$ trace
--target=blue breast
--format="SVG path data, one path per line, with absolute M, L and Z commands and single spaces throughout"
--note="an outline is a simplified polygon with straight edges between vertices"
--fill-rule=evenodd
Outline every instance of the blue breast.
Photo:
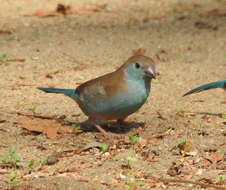
M 105 117 L 109 119 L 115 119 L 129 115 L 137 111 L 145 102 L 149 94 L 150 90 L 150 80 L 142 80 L 136 81 L 132 80 L 128 80 L 128 91 L 124 91 L 116 94 L 112 97 L 106 96 L 102 94 L 97 97 L 90 97 L 90 94 L 88 95 L 89 97 L 84 97 L 84 99 L 94 100 L 92 101 L 86 102 L 85 104 L 81 105 L 80 106 L 84 113 L 89 116 L 96 116 Z

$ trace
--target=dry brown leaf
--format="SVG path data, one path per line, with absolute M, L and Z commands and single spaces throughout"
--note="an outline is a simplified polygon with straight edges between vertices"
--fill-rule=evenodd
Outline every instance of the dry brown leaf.
M 199 29 L 209 29 L 216 30 L 219 28 L 216 26 L 214 26 L 208 23 L 209 22 L 198 21 L 196 22 L 195 22 L 194 26 L 198 28 Z
M 147 140 L 152 143 L 156 143 L 158 140 L 158 138 L 154 136 L 152 137 L 151 137 Z
M 181 169 L 183 166 L 183 164 L 178 164 L 174 162 L 173 162 L 169 169 L 167 170 L 167 174 L 173 177 L 177 176 L 177 175 L 181 174 Z
M 8 30 L 0 30 L 0 34 L 12 34 L 12 31 Z
M 56 16 L 60 16 L 70 14 L 91 14 L 95 12 L 97 12 L 103 10 L 103 7 L 97 6 L 93 8 L 88 8 L 76 10 L 77 9 L 72 9 L 68 4 L 67 6 L 62 4 L 58 4 L 55 10 L 56 11 L 47 11 L 40 9 L 36 11 L 35 12 L 35 13 L 31 15 L 27 15 L 30 16 L 47 17 Z
M 85 69 L 89 66 L 85 65 L 80 65 L 76 66 L 72 69 L 76 71 L 79 70 L 80 71 Z
M 64 15 L 67 14 L 68 10 L 69 12 L 71 8 L 69 5 L 67 6 L 66 6 L 62 4 L 58 4 L 56 10 L 57 13 L 60 13 Z
M 148 141 L 147 139 L 140 137 L 139 138 L 139 143 L 142 147 L 143 146 L 147 145 Z
M 31 15 L 33 16 L 44 17 L 59 16 L 63 14 L 59 13 L 58 13 L 54 11 L 47 11 L 40 9 L 36 11 L 35 12 L 35 13 Z
M 144 181 L 150 184 L 154 185 L 158 182 L 154 179 L 150 178 L 149 178 Z
M 215 162 L 215 163 L 223 160 L 224 159 L 224 155 L 219 153 L 213 153 L 209 156 L 213 159 L 211 160 Z
M 47 11 L 40 9 L 36 11 L 33 15 L 34 16 L 43 17 L 58 16 L 67 14 L 67 12 L 71 9 L 70 6 L 66 6 L 62 4 L 58 4 L 56 10 L 54 11 Z
M 191 140 L 186 140 L 182 145 L 181 150 L 185 152 L 186 153 L 190 152 L 192 148 L 193 144 Z
M 204 13 L 201 13 L 199 16 L 203 18 L 216 17 L 225 17 L 226 16 L 226 12 L 220 12 L 220 10 L 218 9 L 214 9 L 209 11 L 208 11 Z
M 30 131 L 44 133 L 49 138 L 56 138 L 57 134 L 61 134 L 68 133 L 72 132 L 72 129 L 68 126 L 61 125 L 61 124 L 54 120 L 43 119 L 37 118 L 32 118 L 24 117 L 24 118 L 17 120 L 17 122 L 21 127 Z
M 140 49 L 133 50 L 132 54 L 135 56 L 140 55 L 144 55 L 146 51 L 146 50 L 142 48 L 138 48 Z
M 147 153 L 146 156 L 145 160 L 149 162 L 157 162 L 156 158 L 155 160 L 156 154 L 156 152 L 152 151 L 151 151 Z
M 51 79 L 54 77 L 50 74 L 46 74 L 45 77 Z

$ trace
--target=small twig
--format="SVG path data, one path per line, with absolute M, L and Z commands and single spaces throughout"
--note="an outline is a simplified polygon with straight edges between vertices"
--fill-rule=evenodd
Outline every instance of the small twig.
M 12 165 L 13 164 L 5 163 L 0 163 L 0 167 L 11 167 Z
M 55 154 L 56 156 L 61 158 L 64 157 L 71 157 L 71 154 L 70 156 L 66 154 L 71 153 L 74 155 L 74 154 L 78 154 L 82 152 L 84 150 L 80 148 L 81 149 L 75 149 L 62 151 Z
M 13 59 L 9 59 L 6 61 L 11 62 L 24 62 L 26 60 L 23 58 L 11 58 Z
M 163 120 L 167 120 L 167 118 L 162 115 L 159 111 L 155 112 L 158 114 L 158 118 L 159 118 Z
M 0 123 L 3 123 L 7 121 L 3 119 L 1 121 L 0 119 Z

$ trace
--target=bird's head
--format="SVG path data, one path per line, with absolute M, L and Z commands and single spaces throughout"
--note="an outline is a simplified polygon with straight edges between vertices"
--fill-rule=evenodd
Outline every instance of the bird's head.
M 132 78 L 135 79 L 139 80 L 142 79 L 148 79 L 150 80 L 154 78 L 154 79 L 156 78 L 156 74 L 154 61 L 150 58 L 143 55 L 137 55 L 129 58 L 126 62 L 120 69 L 123 69 L 126 74 L 127 75 Z

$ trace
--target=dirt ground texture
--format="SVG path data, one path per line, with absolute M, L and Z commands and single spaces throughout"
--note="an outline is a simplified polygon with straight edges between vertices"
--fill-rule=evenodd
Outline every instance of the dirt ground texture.
M 182 98 L 184 93 L 193 88 L 205 83 L 225 79 L 226 69 L 226 1 L 222 0 L 114 0 L 57 0 L 0 0 L 0 31 L 11 31 L 11 33 L 0 32 L 0 165 L 0 189 L 66 190 L 85 189 L 101 190 L 106 189 L 138 190 L 149 189 L 226 189 L 226 145 L 225 102 L 225 92 L 220 89 L 212 90 Z M 57 138 L 47 138 L 45 134 L 32 132 L 21 128 L 17 121 L 20 119 L 33 118 L 37 116 L 49 117 L 67 125 L 77 125 L 87 119 L 76 104 L 70 99 L 62 95 L 46 94 L 38 90 L 37 87 L 75 88 L 81 83 L 116 69 L 138 48 L 146 49 L 145 55 L 152 57 L 156 63 L 157 71 L 161 74 L 152 84 L 151 94 L 143 107 L 127 119 L 128 125 L 112 127 L 111 131 L 121 133 L 139 130 L 139 137 L 134 136 L 119 140 L 107 140 L 96 130 L 75 129 L 71 134 L 58 134 Z M 24 16 L 33 14 L 38 8 L 47 11 L 55 10 L 58 3 L 69 5 L 74 9 L 83 9 L 99 6 L 103 8 L 99 11 L 88 14 L 77 14 L 43 18 L 36 16 Z M 9 61 L 20 58 L 26 61 Z M 8 159 L 4 158 L 8 154 Z

